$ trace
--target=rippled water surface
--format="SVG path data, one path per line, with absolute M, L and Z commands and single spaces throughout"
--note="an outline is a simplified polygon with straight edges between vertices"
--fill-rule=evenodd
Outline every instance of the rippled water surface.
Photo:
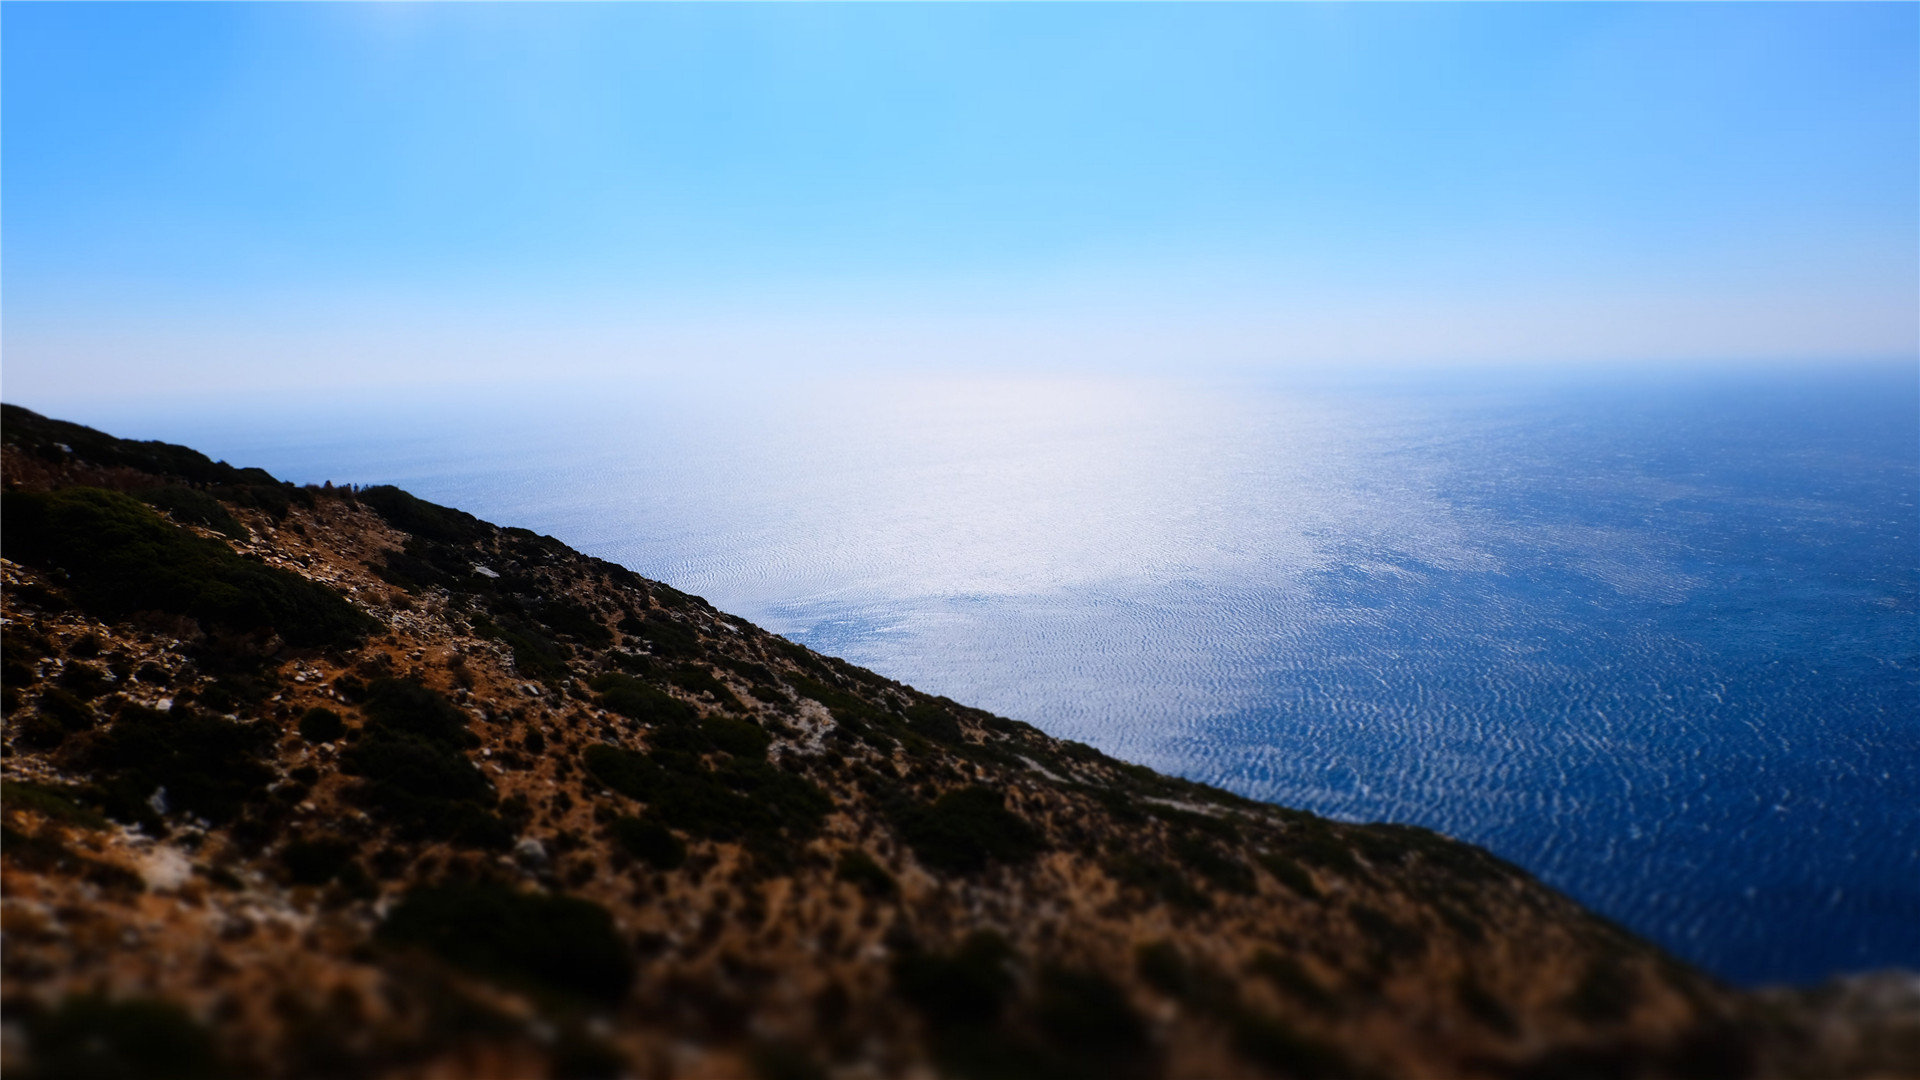
M 526 525 L 665 581 L 831 654 L 1157 767 L 1343 818 L 1415 821 L 1483 844 L 1631 927 L 1734 980 L 1812 979 L 1837 971 L 1920 961 L 1920 395 L 1907 370 L 1327 386 L 1045 377 L 875 378 L 729 385 L 680 383 L 348 411 L 284 405 L 241 419 L 216 411 L 79 416 L 126 434 L 177 439 L 299 481 L 391 482 L 502 523 Z

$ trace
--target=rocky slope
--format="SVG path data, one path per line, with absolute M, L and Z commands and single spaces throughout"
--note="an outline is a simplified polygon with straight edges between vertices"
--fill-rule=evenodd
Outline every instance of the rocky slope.
M 1867 1030 L 1803 995 L 1736 995 L 1481 850 L 1411 826 L 1340 824 L 1164 776 L 820 655 L 553 539 L 491 524 L 388 488 L 296 487 L 165 444 L 132 442 L 4 407 L 4 759 L 0 986 L 8 1073 L 39 1076 L 1426 1077 L 1897 1075 L 1912 1044 L 1912 1003 Z

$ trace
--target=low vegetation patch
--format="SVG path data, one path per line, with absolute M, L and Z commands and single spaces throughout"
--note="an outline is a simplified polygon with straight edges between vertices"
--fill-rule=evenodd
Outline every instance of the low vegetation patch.
M 234 539 L 247 540 L 251 534 L 227 509 L 217 498 L 203 491 L 178 485 L 169 485 L 145 490 L 135 493 L 140 500 L 170 515 L 176 522 L 206 526 Z
M 687 850 L 683 841 L 665 826 L 656 821 L 628 815 L 615 817 L 610 826 L 611 833 L 618 844 L 629 853 L 657 869 L 670 870 L 677 868 L 685 862 Z
M 207 624 L 242 632 L 269 628 L 288 644 L 301 647 L 357 644 L 377 624 L 331 588 L 293 573 L 239 556 L 221 541 L 205 538 L 169 522 L 130 496 L 94 488 L 75 487 L 49 493 L 9 492 L 0 498 L 0 524 L 9 558 L 66 571 L 69 592 L 80 605 L 103 618 L 118 619 L 144 609 L 188 616 Z
M 1323 896 L 1310 873 L 1291 858 L 1275 852 L 1266 852 L 1258 855 L 1255 860 L 1279 883 L 1297 895 L 1309 900 L 1322 900 Z
M 1176 836 L 1170 846 L 1173 854 L 1182 864 L 1204 876 L 1216 887 L 1237 894 L 1251 894 L 1254 890 L 1254 877 L 1250 868 L 1243 862 L 1223 852 L 1211 842 L 1197 836 Z
M 695 657 L 699 655 L 699 638 L 696 630 L 661 613 L 650 611 L 642 615 L 627 614 L 616 624 L 622 633 L 644 639 L 650 645 L 652 654 L 662 657 Z
M 976 931 L 950 954 L 904 951 L 892 964 L 893 983 L 897 992 L 937 1028 L 969 1028 L 989 1026 L 999 1021 L 1014 983 L 1009 964 L 1013 952 L 1003 937 L 990 931 Z
M 978 872 L 991 863 L 1020 863 L 1037 855 L 1045 847 L 1040 833 L 1030 823 L 1006 808 L 1003 794 L 988 787 L 972 786 L 947 792 L 929 804 L 907 806 L 895 814 L 895 826 L 921 861 L 938 870 L 963 874 Z
M 763 856 L 780 857 L 791 853 L 793 846 L 815 834 L 833 804 L 825 793 L 808 781 L 754 757 L 725 756 L 717 765 L 707 765 L 700 753 L 715 748 L 699 727 L 689 725 L 656 733 L 656 747 L 647 754 L 603 744 L 588 747 L 582 758 L 589 772 L 608 788 L 649 805 L 653 817 L 663 824 L 703 838 L 744 843 Z
M 183 704 L 166 713 L 131 705 L 123 707 L 112 725 L 74 750 L 74 763 L 99 779 L 106 811 L 123 822 L 153 822 L 163 812 L 184 812 L 223 825 L 239 817 L 249 804 L 262 799 L 275 775 L 260 760 L 260 754 L 271 744 L 272 734 L 265 726 L 203 715 Z
M 641 680 L 628 675 L 609 672 L 596 677 L 588 684 L 598 695 L 596 702 L 606 709 L 648 724 L 666 724 L 692 722 L 699 716 L 694 707 Z
M 533 989 L 610 1005 L 622 999 L 633 981 L 634 967 L 629 946 L 616 931 L 610 914 L 597 904 L 575 897 L 519 892 L 498 884 L 448 884 L 412 890 L 388 915 L 375 936 L 385 944 L 419 946 L 457 966 L 514 987 Z
M 396 529 L 430 540 L 446 543 L 463 543 L 484 538 L 493 532 L 492 527 L 467 513 L 422 500 L 392 485 L 379 485 L 359 490 L 357 499 Z
M 836 866 L 836 877 L 852 884 L 861 892 L 871 898 L 885 898 L 897 894 L 898 886 L 893 876 L 864 850 L 850 849 L 842 854 Z
M 1211 898 L 1193 885 L 1186 874 L 1169 864 L 1125 850 L 1118 850 L 1104 864 L 1105 871 L 1122 885 L 1141 891 L 1158 901 L 1191 911 L 1206 910 L 1212 906 Z
M 347 730 L 344 720 L 338 712 L 329 708 L 317 706 L 308 709 L 303 715 L 299 723 L 299 733 L 304 740 L 310 743 L 324 743 L 336 741 L 343 737 Z
M 16 780 L 0 780 L 0 807 L 8 811 L 27 810 L 54 821 L 87 829 L 101 829 L 108 825 L 107 819 L 86 804 L 86 796 L 77 790 Z
M 141 1078 L 145 1080 L 216 1080 L 233 1074 L 219 1056 L 209 1033 L 180 1007 L 168 1002 L 141 998 L 113 1000 L 99 995 L 69 997 L 53 1009 L 28 1009 L 24 1025 L 30 1041 L 30 1066 L 22 1074 L 40 1078 Z
M 372 882 L 355 857 L 358 850 L 356 843 L 337 837 L 320 837 L 289 842 L 281 851 L 280 860 L 290 882 L 296 885 L 322 886 L 337 882 L 353 893 L 364 896 L 373 893 Z
M 470 847 L 505 847 L 512 842 L 512 831 L 494 812 L 496 793 L 489 779 L 466 757 L 465 749 L 478 742 L 468 729 L 466 715 L 437 692 L 410 680 L 379 678 L 366 686 L 364 709 L 368 719 L 359 738 L 340 756 L 341 771 L 362 779 L 353 797 L 409 838 L 447 840 Z
M 1264 979 L 1283 995 L 1308 1009 L 1331 1015 L 1340 1012 L 1340 1001 L 1295 959 L 1264 948 L 1255 955 L 1247 968 L 1250 972 Z

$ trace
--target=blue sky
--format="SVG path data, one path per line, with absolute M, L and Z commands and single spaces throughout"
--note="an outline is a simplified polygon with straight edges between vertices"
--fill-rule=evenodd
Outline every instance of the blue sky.
M 1920 343 L 1920 8 L 1915 5 L 227 5 L 6 4 L 0 9 L 4 392 L 24 402 L 173 388 L 491 380 L 735 364 L 1185 368 L 1456 361 L 1537 364 L 1912 357 Z

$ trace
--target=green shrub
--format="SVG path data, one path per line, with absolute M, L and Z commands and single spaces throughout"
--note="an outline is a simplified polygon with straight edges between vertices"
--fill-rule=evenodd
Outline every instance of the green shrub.
M 673 870 L 684 863 L 687 852 L 684 842 L 663 825 L 655 821 L 624 815 L 614 819 L 610 827 L 616 841 L 629 853 L 658 869 Z
M 363 709 L 371 725 L 384 734 L 413 736 L 452 747 L 477 745 L 478 741 L 469 731 L 467 714 L 438 692 L 416 681 L 391 677 L 374 679 L 366 688 Z
M 1284 886 L 1301 897 L 1313 900 L 1322 900 L 1323 896 L 1309 872 L 1294 861 L 1279 853 L 1268 852 L 1259 854 L 1256 859 L 1260 866 Z
M 419 946 L 460 967 L 511 986 L 526 987 L 612 1005 L 624 997 L 635 973 L 630 950 L 615 930 L 610 913 L 595 903 L 572 897 L 519 892 L 496 884 L 446 885 L 413 889 L 387 916 L 375 936 L 388 944 Z
M 1156 899 L 1187 910 L 1206 910 L 1212 906 L 1211 898 L 1194 887 L 1184 874 L 1167 863 L 1121 850 L 1109 858 L 1104 865 L 1108 874 L 1121 884 L 1144 892 Z
M 757 724 L 749 720 L 726 716 L 716 716 L 702 721 L 700 731 L 715 748 L 738 757 L 753 759 L 763 759 L 771 743 L 771 736 Z
M 1403 865 L 1416 853 L 1422 862 L 1471 883 L 1491 883 L 1517 877 L 1525 877 L 1524 872 L 1479 847 L 1462 842 L 1418 826 L 1393 823 L 1377 823 L 1355 828 L 1350 833 L 1353 845 L 1370 861 L 1384 865 Z
M 1233 893 L 1250 894 L 1255 890 L 1253 872 L 1241 861 L 1223 853 L 1206 840 L 1193 836 L 1176 836 L 1170 844 L 1172 853 L 1183 864 L 1200 873 L 1216 886 Z
M 136 492 L 136 496 L 145 503 L 167 513 L 177 522 L 206 526 L 234 539 L 247 540 L 251 534 L 226 508 L 219 500 L 201 490 L 175 485 L 169 485 Z
M 465 846 L 499 848 L 511 844 L 512 832 L 492 811 L 496 796 L 491 782 L 461 753 L 424 740 L 381 732 L 364 733 L 341 757 L 341 772 L 363 779 L 352 797 L 410 839 L 445 839 Z
M 1316 820 L 1310 823 L 1297 822 L 1286 831 L 1280 845 L 1285 852 L 1300 862 L 1322 869 L 1351 876 L 1361 875 L 1362 870 L 1348 843 L 1323 822 Z
M 965 741 L 963 732 L 958 722 L 949 710 L 933 702 L 921 701 L 908 708 L 906 715 L 907 722 L 916 733 L 943 744 L 957 744 Z
M 341 838 L 321 838 L 293 841 L 281 850 L 280 860 L 292 884 L 322 886 L 338 880 L 351 886 L 362 887 L 371 884 L 354 858 L 359 846 Z
M 99 698 L 112 688 L 114 682 L 96 665 L 70 660 L 65 665 L 58 680 L 60 686 L 82 700 L 90 701 Z
M 990 931 L 975 931 L 951 954 L 931 954 L 908 951 L 898 955 L 891 966 L 895 990 L 936 1028 L 989 1026 L 999 1020 L 1014 982 L 1008 964 L 1013 952 L 1003 937 Z
M 94 708 L 79 696 L 64 688 L 54 687 L 43 691 L 38 700 L 38 708 L 41 714 L 58 724 L 65 733 L 76 733 L 92 729 L 95 725 L 97 718 Z
M 898 887 L 894 877 L 865 851 L 860 849 L 849 849 L 841 855 L 836 868 L 836 876 L 841 880 L 852 883 L 862 893 L 872 898 L 883 898 L 892 896 L 897 893 Z
M 1152 1057 L 1146 1027 L 1118 985 L 1097 971 L 1050 966 L 1041 970 L 1034 1017 L 1049 1042 L 1070 1060 L 1088 1064 L 1101 1062 L 1101 1074 L 1112 1070 L 1138 1072 L 1142 1063 Z
M 64 569 L 73 598 L 89 611 L 106 618 L 121 618 L 144 609 L 190 616 L 208 625 L 244 632 L 268 627 L 294 647 L 357 644 L 376 623 L 330 588 L 287 571 L 240 557 L 222 542 L 198 536 L 163 519 L 138 501 L 116 492 L 79 487 L 49 493 L 9 492 L 0 497 L 0 528 L 10 559 Z
M 568 1025 L 554 1042 L 549 1052 L 549 1080 L 618 1080 L 630 1074 L 629 1063 L 618 1048 L 574 1025 Z
M 29 1055 L 23 1075 L 43 1080 L 212 1080 L 232 1074 L 217 1053 L 209 1033 L 176 1004 L 150 999 L 111 1000 L 97 996 L 68 997 L 54 1010 L 28 1014 Z
M 464 512 L 428 502 L 390 485 L 380 485 L 363 489 L 356 494 L 358 499 L 396 529 L 430 540 L 446 543 L 463 543 L 484 538 L 494 532 L 493 527 Z
M 616 624 L 623 633 L 643 638 L 650 644 L 654 654 L 663 657 L 690 657 L 699 655 L 699 638 L 696 630 L 663 614 L 650 611 L 643 616 L 627 615 Z
M 829 1073 L 803 1049 L 789 1044 L 761 1042 L 753 1048 L 750 1057 L 756 1080 L 828 1080 Z
M 472 847 L 505 847 L 512 842 L 512 831 L 492 812 L 497 798 L 492 784 L 463 751 L 478 741 L 467 728 L 467 715 L 435 691 L 409 679 L 378 678 L 366 687 L 364 709 L 368 718 L 357 741 L 339 758 L 341 771 L 363 780 L 352 796 L 409 838 L 448 840 Z
M 655 788 L 654 780 L 659 770 L 645 753 L 605 744 L 595 744 L 587 747 L 583 753 L 583 763 L 591 775 L 612 790 L 639 801 L 647 801 Z
M 1509 1037 L 1517 1035 L 1520 1029 L 1510 1010 L 1487 990 L 1471 973 L 1460 975 L 1456 983 L 1456 994 L 1464 1009 L 1479 1022 L 1490 1030 Z
M 1248 966 L 1251 972 L 1267 980 L 1277 991 L 1309 1009 L 1328 1014 L 1337 1014 L 1340 1010 L 1340 1002 L 1294 959 L 1264 948 L 1256 954 Z
M 833 804 L 826 794 L 805 779 L 783 771 L 762 760 L 732 758 L 711 769 L 687 750 L 673 749 L 643 754 L 617 747 L 598 745 L 589 747 L 583 756 L 588 772 L 612 790 L 650 805 L 653 815 L 665 824 L 708 839 L 744 842 L 763 855 L 774 855 L 815 833 Z M 699 740 L 696 730 L 669 729 L 684 732 Z
M 302 738 L 309 743 L 327 743 L 342 739 L 347 729 L 341 714 L 329 708 L 317 706 L 308 709 L 302 716 L 298 729 Z
M 481 636 L 495 638 L 507 644 L 512 651 L 516 671 L 526 677 L 545 680 L 560 678 L 568 674 L 567 662 L 571 655 L 567 648 L 549 638 L 537 628 L 525 622 L 503 615 L 496 622 L 476 613 L 471 621 L 475 632 Z
M 1136 969 L 1144 981 L 1162 993 L 1206 1015 L 1228 1015 L 1238 1006 L 1237 989 L 1225 975 L 1208 965 L 1188 960 L 1170 941 L 1143 943 L 1136 951 Z
M 1356 903 L 1348 911 L 1356 926 L 1375 946 L 1375 961 L 1379 964 L 1416 960 L 1426 952 L 1425 935 L 1417 928 L 1404 925 L 1381 912 L 1364 904 Z
M 564 599 L 555 598 L 541 602 L 536 609 L 536 615 L 547 628 L 557 634 L 569 637 L 587 645 L 602 648 L 613 644 L 613 634 L 591 609 Z
M 262 799 L 275 774 L 259 761 L 259 754 L 271 744 L 272 735 L 263 725 L 237 722 L 200 714 L 182 705 L 165 714 L 137 706 L 125 706 L 110 727 L 89 741 L 77 754 L 77 763 L 102 779 L 109 795 L 108 812 L 124 821 L 150 820 L 149 799 L 163 788 L 169 811 L 189 813 L 223 825 L 237 818 L 249 803 Z
M 174 477 L 193 483 L 277 482 L 261 469 L 240 470 L 223 462 L 216 463 L 191 448 L 157 441 L 122 440 L 91 428 L 69 422 L 51 419 L 16 405 L 0 404 L 0 438 L 9 443 L 53 451 L 58 459 L 67 456 L 51 444 L 66 444 L 75 458 L 106 466 L 121 466 L 157 475 Z
M 1232 1034 L 1233 1046 L 1242 1056 L 1288 1080 L 1341 1080 L 1362 1075 L 1336 1047 L 1304 1035 L 1279 1018 L 1244 1011 L 1234 1022 Z
M 1628 970 L 1616 960 L 1609 958 L 1598 958 L 1591 961 L 1580 982 L 1564 1002 L 1566 1009 L 1580 1019 L 1596 1024 L 1611 1023 L 1625 1019 L 1630 1013 L 1636 999 L 1636 984 Z
M 1042 837 L 1032 825 L 1006 808 L 1002 794 L 989 788 L 974 786 L 947 792 L 930 804 L 906 807 L 895 815 L 895 826 L 920 860 L 932 868 L 955 873 L 975 873 L 994 862 L 1017 863 L 1032 858 L 1044 848 Z
M 747 707 L 732 690 L 715 676 L 710 668 L 697 664 L 681 664 L 668 673 L 668 680 L 675 685 L 694 693 L 708 693 L 721 705 L 743 710 Z
M 100 829 L 107 827 L 108 821 L 96 811 L 84 804 L 84 795 L 77 790 L 23 781 L 0 780 L 0 807 L 7 809 L 27 809 L 54 820 L 88 829 Z
M 598 693 L 597 703 L 603 707 L 627 717 L 649 724 L 689 723 L 698 719 L 698 712 L 694 707 L 638 679 L 617 673 L 606 673 L 591 679 L 589 686 Z
M 794 676 L 791 683 L 797 692 L 826 706 L 839 724 L 858 734 L 863 732 L 867 725 L 891 726 L 897 721 L 885 710 L 856 695 L 804 676 Z
M 50 750 L 58 747 L 67 739 L 69 732 L 57 721 L 42 713 L 35 713 L 9 721 L 9 726 L 13 734 L 12 744 L 14 748 L 28 750 Z M 13 691 L 9 686 L 6 691 L 9 696 L 7 700 L 9 715 L 17 705 L 12 699 Z

